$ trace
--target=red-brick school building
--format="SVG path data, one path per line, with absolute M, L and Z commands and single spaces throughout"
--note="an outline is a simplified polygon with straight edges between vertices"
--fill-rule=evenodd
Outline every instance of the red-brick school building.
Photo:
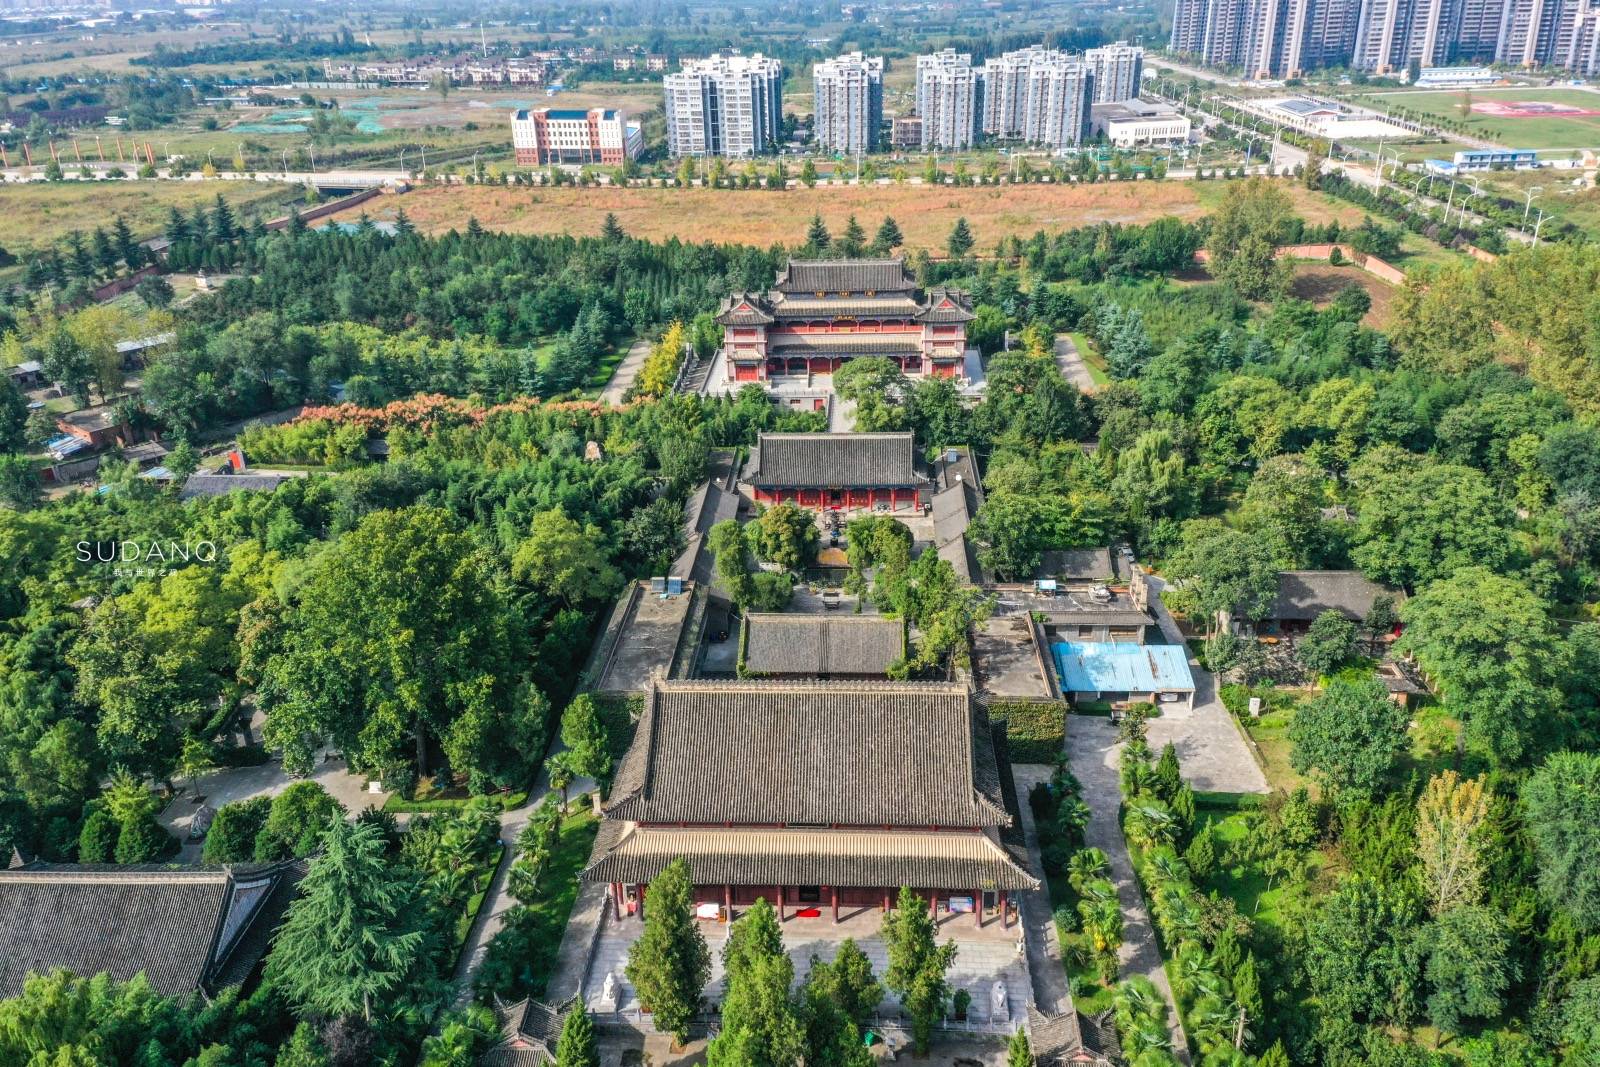
M 844 511 L 871 508 L 894 511 L 919 509 L 931 496 L 931 483 L 917 471 L 913 435 L 907 431 L 872 433 L 762 433 L 742 476 L 755 500 L 766 505 L 790 501 L 809 508 Z
M 973 914 L 973 923 L 1010 922 L 1007 894 L 1038 887 L 1023 840 L 1003 737 L 961 684 L 939 683 L 752 681 L 665 681 L 651 685 L 631 748 L 620 764 L 585 881 L 609 884 L 617 917 L 643 917 L 650 882 L 677 856 L 689 862 L 700 917 L 731 920 L 736 910 L 765 897 L 783 919 L 840 920 L 842 914 L 892 907 L 900 886 L 913 887 L 935 913 Z
M 964 293 L 939 287 L 922 292 L 901 259 L 790 261 L 768 293 L 736 292 L 725 300 L 716 321 L 723 325 L 726 380 L 755 382 L 785 375 L 830 374 L 855 357 L 883 357 L 897 363 L 906 374 L 964 378 L 967 324 L 973 316 Z

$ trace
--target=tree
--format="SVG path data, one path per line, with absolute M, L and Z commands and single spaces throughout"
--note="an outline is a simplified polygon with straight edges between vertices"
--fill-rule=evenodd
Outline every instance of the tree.
M 1511 957 L 1512 937 L 1501 914 L 1487 907 L 1464 905 L 1442 913 L 1426 931 L 1427 960 L 1424 974 L 1433 991 L 1426 1003 L 1429 1018 L 1441 1031 L 1458 1036 L 1466 1019 L 1488 1019 L 1500 1014 L 1505 990 L 1519 971 Z
M 319 783 L 312 781 L 293 782 L 281 793 L 271 799 L 267 813 L 253 844 L 255 862 L 271 862 L 288 858 L 310 856 L 321 844 L 325 829 L 333 818 L 344 818 L 345 810 Z
M 298 1010 L 336 1017 L 358 1015 L 371 1022 L 374 1000 L 411 987 L 430 950 L 425 912 L 416 906 L 423 892 L 419 878 L 407 869 L 389 864 L 382 835 L 376 826 L 353 824 L 339 818 L 328 820 L 321 853 L 313 859 L 275 939 L 267 967 L 270 978 Z
M 873 241 L 872 250 L 876 255 L 885 256 L 889 254 L 896 248 L 903 244 L 904 239 L 900 229 L 894 219 L 889 216 L 885 216 L 876 233 Z
M 600 1059 L 593 1025 L 584 1006 L 580 1003 L 574 1006 L 564 1021 L 557 1046 L 556 1067 L 600 1067 Z
M 813 512 L 786 501 L 766 509 L 750 529 L 751 546 L 759 557 L 788 570 L 798 570 L 807 564 L 814 553 L 819 534 Z
M 1511 521 L 1504 504 L 1483 474 L 1472 468 L 1425 459 L 1382 446 L 1367 452 L 1351 469 L 1351 481 L 1357 491 L 1357 519 L 1352 559 L 1370 578 L 1393 585 L 1416 587 L 1465 567 L 1501 568 L 1509 556 Z
M 799 1062 L 806 1045 L 806 1033 L 789 989 L 793 979 L 793 965 L 784 950 L 773 909 L 762 899 L 733 924 L 725 952 L 727 988 L 722 1007 L 722 1029 L 707 1049 L 707 1067 L 790 1067 Z M 739 926 L 748 924 L 752 929 L 741 934 Z
M 1434 914 L 1439 915 L 1456 907 L 1475 904 L 1481 899 L 1484 862 L 1481 853 L 1487 826 L 1491 798 L 1481 777 L 1462 780 L 1454 770 L 1447 770 L 1431 779 L 1418 802 L 1417 835 L 1417 854 L 1422 866 L 1423 886 Z
M 1338 610 L 1325 610 L 1312 621 L 1305 636 L 1295 645 L 1295 653 L 1303 666 L 1315 676 L 1329 675 L 1350 661 L 1354 652 L 1358 625 Z
M 518 615 L 505 598 L 504 583 L 488 558 L 442 509 L 416 507 L 373 513 L 323 552 L 294 596 L 284 620 L 280 651 L 266 662 L 257 695 L 267 714 L 265 742 L 283 750 L 287 769 L 305 771 L 321 739 L 331 736 L 357 769 L 389 771 L 414 765 L 418 774 L 427 774 L 430 743 L 439 742 L 453 767 L 474 776 L 477 788 L 527 775 L 543 744 L 545 703 L 518 686 L 516 667 L 527 639 Z
M 642 1005 L 653 1013 L 656 1028 L 673 1036 L 678 1045 L 684 1044 L 710 974 L 710 953 L 692 914 L 692 883 L 688 863 L 681 857 L 670 862 L 650 884 L 643 932 L 631 947 L 625 973 L 637 991 Z
M 848 217 L 845 229 L 838 244 L 838 251 L 843 258 L 859 258 L 864 253 L 866 245 L 866 237 L 865 232 L 853 214 Z
M 610 739 L 592 694 L 582 693 L 574 698 L 563 713 L 561 721 L 561 741 L 570 754 L 573 768 L 579 775 L 597 780 L 604 779 L 611 771 Z
M 805 248 L 811 255 L 819 255 L 827 251 L 831 243 L 831 237 L 826 226 L 818 212 L 813 217 L 807 229 Z
M 1434 582 L 1404 604 L 1400 613 L 1407 626 L 1395 647 L 1414 656 L 1421 667 L 1436 683 L 1449 710 L 1465 721 L 1467 732 L 1498 762 L 1512 763 L 1523 757 L 1554 715 L 1560 698 L 1553 681 L 1561 674 L 1563 647 L 1545 602 L 1522 580 L 1501 576 L 1482 566 L 1466 566 L 1447 577 Z
M 1027 1032 L 1025 1028 L 1019 1027 L 1008 1042 L 1006 1067 L 1033 1067 L 1034 1061 L 1030 1046 Z
M 846 938 L 840 945 L 832 963 L 813 961 L 807 980 L 816 993 L 837 1007 L 844 1017 L 863 1028 L 880 1005 L 885 992 L 873 973 L 870 960 L 852 938 Z
M 946 975 L 958 952 L 953 941 L 940 946 L 935 943 L 936 925 L 923 900 L 908 887 L 901 887 L 895 910 L 884 922 L 884 936 L 888 951 L 888 968 L 885 975 L 885 985 L 898 994 L 910 1019 L 914 1047 L 918 1055 L 926 1055 L 934 1026 L 943 1016 L 949 991 Z
M 90 398 L 89 386 L 94 376 L 94 361 L 91 352 L 79 342 L 65 325 L 57 323 L 40 341 L 36 340 L 42 371 L 48 379 L 58 383 L 75 397 L 81 405 L 88 405 Z
M 1328 789 L 1360 795 L 1370 794 L 1381 786 L 1407 746 L 1408 710 L 1392 701 L 1382 683 L 1372 676 L 1354 680 L 1334 678 L 1323 692 L 1301 706 L 1290 723 L 1291 763 L 1300 773 L 1313 773 Z
M 1207 246 L 1211 256 L 1208 267 L 1213 276 L 1232 285 L 1245 299 L 1265 299 L 1281 289 L 1287 282 L 1289 265 L 1275 262 L 1276 247 L 1284 238 L 1293 215 L 1292 205 L 1283 191 L 1263 178 L 1256 177 L 1228 186 L 1221 204 L 1211 218 L 1211 228 Z
M 1536 850 L 1538 886 L 1548 905 L 1569 915 L 1583 931 L 1600 931 L 1600 865 L 1594 861 L 1600 854 L 1600 755 L 1572 752 L 1555 753 L 1529 778 L 1522 792 L 1529 834 Z
M 1419 926 L 1419 907 L 1405 884 L 1380 884 L 1358 876 L 1349 878 L 1327 897 L 1306 926 L 1305 973 L 1328 1018 L 1358 1021 L 1382 1020 L 1404 1022 L 1412 1016 L 1417 982 L 1415 955 L 1410 944 Z
M 21 455 L 0 455 L 0 503 L 19 511 L 27 510 L 37 505 L 43 498 L 43 491 L 40 485 L 35 463 Z
M 971 230 L 965 218 L 960 216 L 955 223 L 947 239 L 946 247 L 951 257 L 957 259 L 965 257 L 973 248 L 975 240 Z
M 1195 619 L 1203 619 L 1207 634 L 1217 631 L 1221 620 L 1234 615 L 1250 620 L 1263 618 L 1278 590 L 1278 569 L 1269 544 L 1264 539 L 1224 526 L 1216 520 L 1195 520 L 1185 524 L 1181 544 L 1168 563 L 1168 573 L 1181 583 L 1176 591 Z
M 545 592 L 569 605 L 608 598 L 613 595 L 621 577 L 597 548 L 606 540 L 594 524 L 581 525 L 558 507 L 539 512 L 533 519 L 528 537 L 519 544 L 512 557 L 512 573 L 516 578 L 530 582 Z
M 208 864 L 224 864 L 248 862 L 253 859 L 256 840 L 265 826 L 272 801 L 269 797 L 259 796 L 242 801 L 226 804 L 217 810 L 206 836 L 201 859 Z

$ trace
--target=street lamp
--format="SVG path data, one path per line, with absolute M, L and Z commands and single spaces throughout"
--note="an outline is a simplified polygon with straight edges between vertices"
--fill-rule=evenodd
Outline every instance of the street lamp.
M 1530 212 L 1532 199 L 1543 193 L 1543 186 L 1533 186 L 1526 190 L 1525 209 L 1523 217 L 1523 222 L 1525 223 Z
M 1541 206 L 1533 237 L 1533 242 L 1536 247 L 1539 242 L 1539 236 L 1543 220 L 1546 214 L 1545 209 Z

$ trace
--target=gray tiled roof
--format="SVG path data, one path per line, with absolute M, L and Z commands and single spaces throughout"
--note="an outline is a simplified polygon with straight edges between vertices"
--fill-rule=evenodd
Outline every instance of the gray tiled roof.
M 912 433 L 761 433 L 758 448 L 750 466 L 747 481 L 755 487 L 787 488 L 906 487 L 918 485 Z
M 298 476 L 287 472 L 250 472 L 228 475 L 195 473 L 189 477 L 179 495 L 181 500 L 218 496 L 237 490 L 260 491 L 273 491 L 284 482 Z
M 723 301 L 716 318 L 717 322 L 724 325 L 763 325 L 772 323 L 775 318 L 765 309 L 765 302 L 762 298 L 740 290 L 732 294 Z
M 773 315 L 778 319 L 815 318 L 832 318 L 838 316 L 848 316 L 872 318 L 910 318 L 918 314 L 923 306 L 910 296 L 840 298 L 836 296 L 820 298 L 799 295 L 773 302 L 771 309 Z
M 1040 882 L 1013 861 L 1004 848 L 988 834 L 980 831 L 948 831 L 630 827 L 623 829 L 582 875 L 586 881 L 636 883 L 652 881 L 675 857 L 687 858 L 696 884 L 777 885 L 822 885 L 844 887 L 918 886 L 923 887 L 1023 890 L 1037 888 Z
M 1107 1016 L 1085 1017 L 1072 1008 L 1058 1014 L 1046 1015 L 1030 1004 L 1028 1011 L 1028 1030 L 1034 1062 L 1041 1067 L 1109 1067 L 1121 1053 L 1113 1024 Z
M 970 321 L 975 317 L 967 305 L 966 295 L 961 291 L 937 288 L 929 291 L 925 303 L 925 309 L 916 316 L 917 321 L 928 323 L 952 323 Z
M 868 675 L 884 676 L 889 666 L 905 654 L 904 624 L 901 620 L 869 615 L 839 615 L 750 613 L 745 616 L 745 668 L 755 675 L 855 676 Z
M 1375 599 L 1386 593 L 1393 597 L 1397 604 L 1405 599 L 1403 592 L 1388 589 L 1370 580 L 1358 571 L 1284 571 L 1279 573 L 1279 591 L 1267 618 L 1294 621 L 1311 621 L 1324 611 L 1336 610 L 1355 620 L 1361 620 L 1370 610 Z
M 1109 546 L 1077 549 L 1049 550 L 1042 554 L 1039 570 L 1039 577 L 1053 577 L 1068 581 L 1104 581 L 1113 578 L 1116 573 Z
M 576 1004 L 576 998 L 556 1007 L 530 998 L 512 1004 L 496 1006 L 496 1016 L 501 1032 L 501 1040 L 478 1056 L 477 1067 L 544 1067 L 554 1060 L 559 1036 L 567 1014 Z
M 649 690 L 632 745 L 620 763 L 606 811 L 609 818 L 656 822 L 951 827 L 1003 826 L 1010 822 L 999 793 L 986 713 L 971 702 L 964 686 L 946 683 L 698 681 L 658 683 Z
M 36 864 L 0 872 L 0 930 L 5 931 L 5 951 L 0 953 L 0 998 L 18 995 L 27 974 L 63 969 L 86 977 L 105 971 L 121 981 L 143 972 L 159 993 L 177 996 L 199 990 L 210 991 L 244 980 L 266 949 L 265 927 L 277 923 L 304 866 L 287 864 L 225 868 L 136 866 L 112 867 Z
M 814 261 L 790 260 L 776 280 L 776 290 L 786 293 L 809 293 L 824 292 L 864 294 L 870 292 L 876 294 L 910 291 L 915 288 L 915 280 L 901 259 L 855 259 Z

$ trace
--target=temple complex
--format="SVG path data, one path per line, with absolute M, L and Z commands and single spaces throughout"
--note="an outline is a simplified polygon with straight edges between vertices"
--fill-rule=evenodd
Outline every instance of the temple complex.
M 911 432 L 887 432 L 879 433 L 762 433 L 741 477 L 754 500 L 765 505 L 789 501 L 814 509 L 846 511 L 871 508 L 885 511 L 918 510 L 931 496 L 932 482 L 918 471 Z

